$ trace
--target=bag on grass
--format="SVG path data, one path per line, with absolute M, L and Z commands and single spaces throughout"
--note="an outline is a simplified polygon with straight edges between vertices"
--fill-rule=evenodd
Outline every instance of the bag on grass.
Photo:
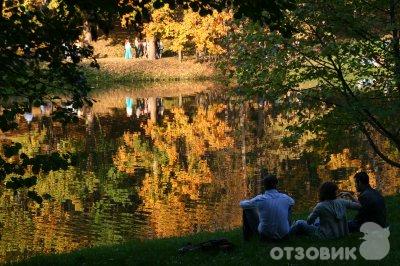
M 186 252 L 199 250 L 204 251 L 229 251 L 233 249 L 235 245 L 225 238 L 221 238 L 219 239 L 214 239 L 199 243 L 194 245 L 191 243 L 189 243 L 179 249 L 180 254 L 181 253 L 186 253 Z

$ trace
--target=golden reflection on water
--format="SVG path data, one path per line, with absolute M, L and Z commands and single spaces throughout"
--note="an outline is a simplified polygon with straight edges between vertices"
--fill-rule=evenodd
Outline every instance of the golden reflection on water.
M 75 111 L 80 118 L 80 123 L 64 126 L 51 120 L 48 109 L 32 109 L 33 121 L 28 125 L 23 116 L 19 118 L 20 130 L 2 135 L 2 142 L 13 140 L 23 144 L 23 151 L 30 156 L 53 151 L 78 153 L 78 166 L 40 176 L 39 181 L 35 188 L 39 194 L 48 193 L 53 197 L 40 206 L 27 199 L 23 191 L 17 194 L 0 186 L 0 261 L 18 260 L 39 253 L 59 253 L 86 247 L 116 243 L 135 238 L 147 238 L 176 236 L 203 231 L 225 230 L 241 226 L 241 211 L 238 204 L 241 199 L 255 195 L 261 191 L 257 176 L 260 167 L 264 166 L 277 173 L 280 180 L 280 188 L 295 198 L 297 211 L 308 210 L 317 200 L 317 188 L 322 181 L 335 179 L 343 190 L 354 190 L 352 175 L 361 168 L 368 171 L 375 186 L 388 194 L 397 192 L 399 185 L 399 170 L 383 164 L 369 152 L 359 157 L 351 153 L 351 147 L 337 154 L 330 155 L 326 163 L 315 164 L 315 151 L 306 145 L 307 140 L 314 137 L 309 135 L 296 146 L 288 148 L 282 145 L 281 138 L 287 134 L 285 127 L 297 119 L 294 115 L 285 116 L 274 113 L 271 105 L 248 102 L 213 91 L 189 96 L 179 93 L 174 97 L 161 97 L 155 92 L 144 97 L 122 89 L 111 92 L 97 92 L 96 97 L 98 101 L 93 107 Z M 126 107 L 127 99 L 132 98 L 132 113 L 127 113 Z
M 152 210 L 148 218 L 156 237 L 166 237 L 207 230 L 224 229 L 239 225 L 241 219 L 238 213 L 237 203 L 242 194 L 235 191 L 229 191 L 225 188 L 238 187 L 228 182 L 235 180 L 231 177 L 215 177 L 216 168 L 212 171 L 208 162 L 209 158 L 205 157 L 206 151 L 210 154 L 233 148 L 234 141 L 230 134 L 232 130 L 226 122 L 217 118 L 218 114 L 225 110 L 226 106 L 219 104 L 211 106 L 206 110 L 201 106 L 190 121 L 182 108 L 172 108 L 170 117 L 164 117 L 160 125 L 151 122 L 143 127 L 144 136 L 134 133 L 124 133 L 124 144 L 119 147 L 117 154 L 114 158 L 114 163 L 119 171 L 134 174 L 135 169 L 142 168 L 152 169 L 145 175 L 139 195 L 144 200 L 141 208 Z M 211 197 L 223 192 L 228 195 L 218 202 L 213 202 Z M 226 213 L 235 213 L 236 215 L 226 225 Z M 230 157 L 226 152 L 225 156 Z

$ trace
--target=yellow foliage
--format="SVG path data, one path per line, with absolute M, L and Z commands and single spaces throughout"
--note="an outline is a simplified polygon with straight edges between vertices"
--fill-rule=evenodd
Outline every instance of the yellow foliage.
M 127 172 L 125 173 L 133 174 L 136 168 L 144 162 L 146 162 L 144 158 L 151 156 L 151 154 L 144 153 L 138 150 L 138 145 L 140 145 L 141 141 L 139 137 L 138 133 L 125 133 L 123 137 L 124 145 L 119 147 L 117 153 L 113 158 L 114 163 L 118 170 L 122 172 Z
M 150 37 L 156 36 L 160 38 L 170 40 L 170 46 L 167 48 L 176 52 L 181 51 L 190 46 L 194 47 L 197 52 L 207 53 L 211 55 L 221 55 L 225 50 L 218 43 L 222 38 L 226 36 L 231 28 L 230 23 L 233 18 L 233 13 L 229 11 L 218 12 L 214 11 L 213 14 L 202 17 L 196 12 L 189 10 L 170 10 L 167 4 L 165 6 L 152 12 L 152 21 L 144 25 L 143 32 L 145 36 Z
M 211 152 L 231 147 L 233 146 L 233 138 L 228 134 L 232 131 L 228 124 L 216 116 L 227 108 L 223 105 L 214 105 L 206 109 L 202 107 L 198 109 L 191 122 L 182 108 L 175 108 L 171 109 L 172 117 L 164 117 L 161 126 L 149 121 L 143 127 L 146 136 L 152 140 L 148 145 L 140 141 L 138 133 L 125 133 L 123 138 L 124 144 L 118 150 L 113 162 L 121 172 L 133 173 L 138 166 L 145 166 L 151 169 L 153 174 L 146 176 L 141 193 L 145 200 L 152 204 L 157 201 L 157 195 L 163 195 L 162 190 L 169 185 L 173 191 L 170 196 L 169 200 L 177 200 L 184 195 L 194 201 L 200 197 L 199 190 L 201 185 L 213 182 L 213 176 L 205 156 L 206 152 Z

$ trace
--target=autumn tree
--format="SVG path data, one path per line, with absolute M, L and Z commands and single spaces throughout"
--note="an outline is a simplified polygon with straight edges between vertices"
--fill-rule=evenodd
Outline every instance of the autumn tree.
M 233 23 L 233 12 L 231 11 L 225 10 L 220 12 L 215 11 L 214 10 L 212 14 L 202 17 L 197 13 L 188 11 L 185 15 L 184 19 L 185 23 L 183 24 L 192 29 L 191 35 L 194 46 L 195 46 L 196 56 L 204 55 L 206 54 L 212 56 L 218 56 L 225 52 L 225 50 L 221 44 L 222 39 L 226 37 L 231 28 L 231 24 Z
M 214 11 L 210 14 L 201 16 L 200 14 L 191 10 L 179 9 L 172 10 L 167 4 L 163 7 L 155 10 L 151 13 L 151 21 L 144 24 L 143 30 L 144 36 L 156 36 L 163 39 L 169 40 L 170 44 L 169 49 L 177 53 L 181 62 L 183 52 L 191 48 L 195 49 L 197 55 L 206 53 L 213 56 L 221 54 L 224 51 L 219 42 L 222 38 L 226 36 L 230 28 L 229 24 L 232 22 L 233 16 L 232 12 L 224 10 L 220 12 Z

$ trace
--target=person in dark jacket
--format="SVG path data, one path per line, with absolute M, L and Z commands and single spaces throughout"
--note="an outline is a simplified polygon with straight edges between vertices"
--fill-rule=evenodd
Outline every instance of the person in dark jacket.
M 386 214 L 386 207 L 384 199 L 382 195 L 376 190 L 371 187 L 369 183 L 369 175 L 365 172 L 357 172 L 354 177 L 355 178 L 356 190 L 360 193 L 357 201 L 361 204 L 361 208 L 353 220 L 349 221 L 348 225 L 350 232 L 358 232 L 362 224 L 368 222 L 373 222 L 383 227 L 387 227 Z M 343 196 L 348 196 L 355 200 L 350 193 L 345 192 L 340 194 Z

